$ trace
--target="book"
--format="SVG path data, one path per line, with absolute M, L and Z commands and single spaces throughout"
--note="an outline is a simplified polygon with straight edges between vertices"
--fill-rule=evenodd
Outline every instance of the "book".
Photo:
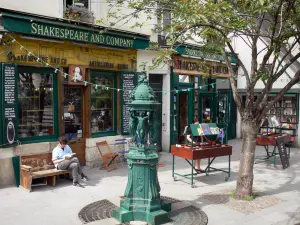
M 74 157 L 75 157 L 76 153 L 71 153 L 73 154 L 68 154 L 64 155 L 64 159 L 70 159 Z
M 218 135 L 220 131 L 218 127 L 210 127 L 211 133 L 214 135 Z

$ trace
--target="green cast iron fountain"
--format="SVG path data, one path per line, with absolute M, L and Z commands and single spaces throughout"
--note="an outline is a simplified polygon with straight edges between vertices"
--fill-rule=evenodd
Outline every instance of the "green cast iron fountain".
M 133 143 L 130 147 L 130 151 L 127 155 L 128 169 L 128 181 L 125 193 L 125 198 L 120 201 L 120 208 L 116 208 L 113 212 L 113 217 L 123 223 L 131 221 L 144 221 L 153 225 L 158 225 L 169 221 L 167 212 L 171 211 L 171 203 L 165 203 L 160 197 L 160 188 L 157 174 L 158 156 L 155 145 L 156 143 L 156 116 L 157 108 L 160 104 L 155 100 L 155 96 L 153 90 L 148 84 L 145 73 L 143 73 L 139 78 L 137 87 L 135 88 L 131 94 L 131 100 L 128 104 L 130 108 L 130 120 L 129 124 L 130 128 L 130 133 Z

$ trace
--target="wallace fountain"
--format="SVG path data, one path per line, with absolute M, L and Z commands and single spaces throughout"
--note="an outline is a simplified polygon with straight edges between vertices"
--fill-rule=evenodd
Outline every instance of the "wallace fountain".
M 119 207 L 107 200 L 102 200 L 91 204 L 85 207 L 80 211 L 79 216 L 82 222 L 86 223 L 101 219 L 103 222 L 98 224 L 131 224 L 135 221 L 144 221 L 144 223 L 153 225 L 168 224 L 204 225 L 207 224 L 207 217 L 205 213 L 196 207 L 176 199 L 161 196 L 157 170 L 159 157 L 156 151 L 156 122 L 155 120 L 157 108 L 160 104 L 156 101 L 154 92 L 148 83 L 145 73 L 139 76 L 137 87 L 132 91 L 130 104 L 128 103 L 130 115 L 130 133 L 132 140 L 129 152 L 126 156 L 128 167 L 128 180 L 125 192 L 124 197 L 120 198 Z M 115 223 L 111 223 L 112 217 L 116 219 Z M 110 222 L 105 222 L 107 218 L 111 218 Z

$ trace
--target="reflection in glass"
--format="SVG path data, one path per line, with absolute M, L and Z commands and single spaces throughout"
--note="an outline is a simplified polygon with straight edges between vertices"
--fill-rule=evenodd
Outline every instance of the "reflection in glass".
M 202 123 L 212 123 L 211 108 L 210 97 L 206 96 L 203 96 L 202 111 L 202 121 L 203 119 Z
M 219 96 L 218 99 L 218 123 L 227 123 L 226 118 L 226 110 L 228 110 L 227 107 L 227 96 Z
M 82 91 L 82 87 L 75 87 L 65 86 L 64 91 L 64 132 L 66 137 L 70 140 L 77 140 L 82 138 L 82 95 L 83 97 Z
M 19 73 L 18 82 L 18 119 L 19 117 L 18 133 L 20 138 L 32 137 L 41 136 L 52 135 L 54 131 L 53 106 L 53 75 L 44 73 Z
M 98 88 L 94 87 L 91 88 L 91 127 L 92 133 L 114 131 L 113 122 L 113 97 L 114 91 L 109 88 L 113 88 L 113 77 L 103 76 L 98 76 L 96 77 L 92 77 L 92 83 L 98 84 L 99 86 Z

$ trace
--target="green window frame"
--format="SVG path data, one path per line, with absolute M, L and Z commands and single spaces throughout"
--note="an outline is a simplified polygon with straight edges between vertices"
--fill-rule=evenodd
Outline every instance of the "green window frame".
M 20 137 L 18 132 L 16 136 L 19 141 L 23 144 L 28 144 L 32 143 L 57 141 L 59 135 L 58 120 L 58 83 L 57 78 L 58 74 L 53 71 L 52 69 L 46 68 L 38 68 L 18 66 L 16 76 L 19 76 L 20 73 L 33 73 L 48 74 L 52 74 L 52 81 L 53 85 L 52 87 L 53 109 L 53 134 L 51 135 L 38 136 L 30 137 Z M 18 112 L 20 107 L 19 100 L 19 94 L 17 98 L 18 104 Z M 19 87 L 19 77 L 17 83 L 18 89 Z M 20 122 L 18 117 L 18 127 L 20 126 Z
M 112 120 L 113 125 L 113 129 L 111 131 L 107 131 L 93 132 L 91 130 L 91 135 L 93 138 L 96 137 L 113 136 L 117 135 L 117 94 L 116 90 L 112 89 L 109 91 L 112 91 L 112 100 L 113 100 L 112 104 L 113 116 L 112 115 L 113 121 Z M 91 82 L 94 83 L 93 78 L 101 77 L 105 77 L 112 78 L 113 84 L 113 88 L 116 88 L 117 86 L 117 75 L 115 72 L 107 71 L 91 71 Z M 96 88 L 92 86 L 90 90 L 90 95 L 91 93 L 90 100 L 91 111 L 90 126 L 92 122 L 92 88 Z M 100 85 L 98 88 L 101 89 Z

